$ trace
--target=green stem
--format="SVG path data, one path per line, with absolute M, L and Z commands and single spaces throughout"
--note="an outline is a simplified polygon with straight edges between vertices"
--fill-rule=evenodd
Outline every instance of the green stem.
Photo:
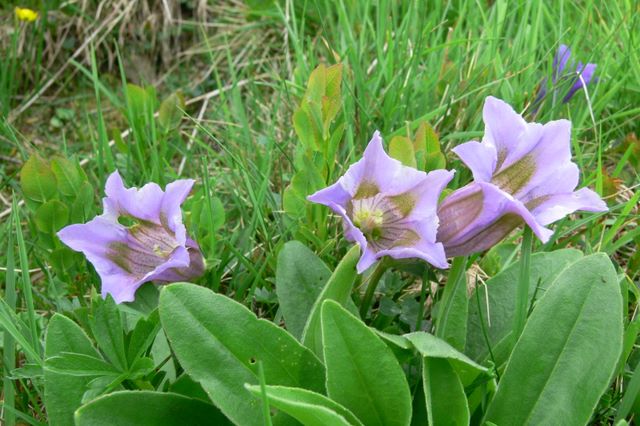
M 466 256 L 454 257 L 442 298 L 439 303 L 440 307 L 438 310 L 438 314 L 436 326 L 436 336 L 447 340 L 445 337 L 447 333 L 447 326 L 451 313 L 454 308 L 455 300 L 455 295 L 459 293 L 460 291 L 459 287 L 466 284 L 465 276 L 466 270 L 467 258 Z M 466 293 L 466 288 L 464 290 Z
M 528 308 L 530 282 L 530 261 L 533 237 L 532 230 L 527 226 L 524 231 L 521 247 L 520 274 L 518 283 L 513 330 L 513 339 L 514 345 L 523 331 L 527 316 Z
M 388 268 L 388 264 L 384 258 L 378 264 L 374 270 L 369 277 L 369 278 L 365 294 L 363 298 L 362 303 L 360 306 L 360 312 L 361 318 L 365 318 L 368 312 L 370 307 L 379 281 L 385 272 Z

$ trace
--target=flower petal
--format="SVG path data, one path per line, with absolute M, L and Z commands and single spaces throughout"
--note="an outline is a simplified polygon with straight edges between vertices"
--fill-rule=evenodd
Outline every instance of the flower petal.
M 503 101 L 494 97 L 490 96 L 486 98 L 483 109 L 483 120 L 485 124 L 485 132 L 482 143 L 495 147 L 497 155 L 497 163 L 496 167 L 500 167 L 513 152 L 517 152 L 519 149 L 520 136 L 527 130 L 527 124 L 520 114 L 516 113 L 510 105 Z
M 532 213 L 540 224 L 546 225 L 556 221 L 578 210 L 593 212 L 601 212 L 609 210 L 606 204 L 597 193 L 587 188 L 583 188 L 575 192 L 560 194 L 555 194 L 545 199 L 532 209 Z
M 183 224 L 181 205 L 189 194 L 195 182 L 193 179 L 183 179 L 168 184 L 165 189 L 164 195 L 161 202 L 159 217 L 162 224 L 174 232 L 176 240 L 181 246 L 186 242 L 186 230 Z
M 583 66 L 581 62 L 577 68 L 575 72 L 575 81 L 568 93 L 567 93 L 563 99 L 563 102 L 568 102 L 574 95 L 577 91 L 589 85 L 592 80 L 594 76 L 597 65 L 592 63 L 589 63 Z
M 457 146 L 452 151 L 463 161 L 472 172 L 475 181 L 484 182 L 490 182 L 496 166 L 497 158 L 496 146 L 475 141 L 471 141 Z
M 164 195 L 162 190 L 156 183 L 149 183 L 140 188 L 126 188 L 117 170 L 108 177 L 105 187 L 105 192 L 107 196 L 103 201 L 105 212 L 110 215 L 127 215 L 138 219 L 150 221 L 160 225 L 160 209 Z

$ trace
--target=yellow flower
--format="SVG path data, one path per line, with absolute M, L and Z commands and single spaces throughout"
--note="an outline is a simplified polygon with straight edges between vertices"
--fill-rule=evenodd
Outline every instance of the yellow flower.
M 32 22 L 36 20 L 38 16 L 38 14 L 36 11 L 26 8 L 15 7 L 15 14 L 18 19 L 22 21 Z

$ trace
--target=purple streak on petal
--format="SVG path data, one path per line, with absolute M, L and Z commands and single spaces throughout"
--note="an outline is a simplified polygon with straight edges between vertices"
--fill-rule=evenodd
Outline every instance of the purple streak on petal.
M 345 238 L 360 245 L 362 254 L 357 266 L 358 272 L 362 273 L 378 259 L 386 255 L 407 257 L 408 252 L 426 260 L 433 259 L 435 266 L 446 267 L 443 251 L 437 252 L 438 246 L 435 242 L 438 220 L 435 212 L 440 193 L 453 176 L 453 172 L 438 170 L 428 174 L 406 166 L 388 156 L 384 150 L 380 134 L 376 132 L 367 147 L 361 160 L 350 166 L 346 173 L 336 183 L 309 196 L 307 200 L 325 205 L 342 217 Z M 421 226 L 415 226 L 414 222 L 419 222 Z
M 453 151 L 467 166 L 472 172 L 475 181 L 482 182 L 490 182 L 496 166 L 497 158 L 497 154 L 495 146 L 484 143 L 480 143 L 476 141 L 472 141 L 456 146 Z
M 438 232 L 438 241 L 443 242 L 447 256 L 455 256 L 466 255 L 487 249 L 494 245 L 502 239 L 522 221 L 526 222 L 543 242 L 547 241 L 553 232 L 539 224 L 522 203 L 490 183 L 471 183 L 449 195 L 442 203 L 438 212 L 441 221 L 441 225 Z
M 558 49 L 553 61 L 553 82 L 555 83 L 558 79 L 563 74 L 566 67 L 568 61 L 571 55 L 571 52 L 567 45 L 561 44 Z
M 603 212 L 608 210 L 606 203 L 600 197 L 597 193 L 587 188 L 583 188 L 575 192 L 565 193 L 551 195 L 534 208 L 532 212 L 538 222 L 544 225 L 549 224 L 579 210 L 593 212 Z
M 564 103 L 568 102 L 574 95 L 577 91 L 581 89 L 590 84 L 591 81 L 594 80 L 594 76 L 597 65 L 592 63 L 589 63 L 583 66 L 580 62 L 575 71 L 575 81 L 568 93 L 567 93 L 563 99 Z

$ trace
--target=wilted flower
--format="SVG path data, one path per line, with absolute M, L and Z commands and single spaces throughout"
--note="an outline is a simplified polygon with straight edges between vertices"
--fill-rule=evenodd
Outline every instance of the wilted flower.
M 18 20 L 22 21 L 31 22 L 35 21 L 37 19 L 38 15 L 36 11 L 26 8 L 15 7 L 15 14 Z
M 328 206 L 336 213 L 342 217 L 346 238 L 359 244 L 363 253 L 356 268 L 361 273 L 383 256 L 389 256 L 397 259 L 406 258 L 420 258 L 439 268 L 448 267 L 442 244 L 436 242 L 438 219 L 436 212 L 438 199 L 441 192 L 453 176 L 453 171 L 439 170 L 426 173 L 404 165 L 388 156 L 384 151 L 379 132 L 375 132 L 365 151 L 362 159 L 350 166 L 346 173 L 334 184 L 308 197 L 310 201 Z
M 102 297 L 110 293 L 117 303 L 134 300 L 135 291 L 144 283 L 151 281 L 164 282 L 189 281 L 202 275 L 204 271 L 204 260 L 197 243 L 188 237 L 182 221 L 181 205 L 193 186 L 194 180 L 179 180 L 167 185 L 164 192 L 156 183 L 150 183 L 140 188 L 126 188 L 117 170 L 107 179 L 103 201 L 103 214 L 84 224 L 69 225 L 58 232 L 58 237 L 73 250 L 83 252 L 96 269 L 102 280 Z
M 596 193 L 586 188 L 574 191 L 579 179 L 579 171 L 577 165 L 571 161 L 570 141 L 571 123 L 566 120 L 551 121 L 546 124 L 528 123 L 507 104 L 499 99 L 488 97 L 485 102 L 483 112 L 485 131 L 482 143 L 474 141 L 457 146 L 454 151 L 473 172 L 474 182 L 450 194 L 439 207 L 438 213 L 441 223 L 437 239 L 443 243 L 448 256 L 460 256 L 484 250 L 494 245 L 520 224 L 526 223 L 543 242 L 547 242 L 553 232 L 545 226 L 578 210 L 597 212 L 607 210 L 606 205 Z
M 585 87 L 596 80 L 594 76 L 597 65 L 592 63 L 583 64 L 580 60 L 577 65 L 573 62 L 569 62 L 571 54 L 571 50 L 565 44 L 559 46 L 553 61 L 553 69 L 552 80 L 554 87 L 563 79 L 568 79 L 572 82 L 572 86 L 562 99 L 564 103 L 568 102 L 578 90 Z M 545 79 L 538 94 L 535 104 L 537 104 L 543 99 L 547 92 L 546 87 L 547 80 Z

